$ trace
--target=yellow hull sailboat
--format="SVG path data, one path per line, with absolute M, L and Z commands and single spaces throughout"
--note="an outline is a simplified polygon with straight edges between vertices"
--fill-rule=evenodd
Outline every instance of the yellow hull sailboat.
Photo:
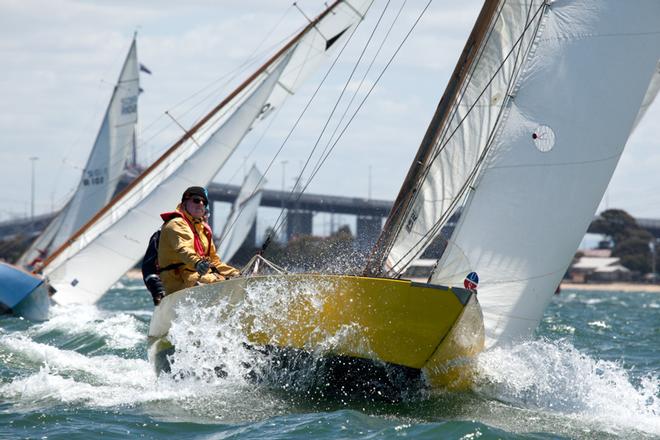
M 658 1 L 647 0 L 624 6 L 615 1 L 550 2 L 543 0 L 512 1 L 486 1 L 401 188 L 379 238 L 360 277 L 341 275 L 285 274 L 240 278 L 213 285 L 193 287 L 166 297 L 154 313 L 150 329 L 150 356 L 158 366 L 177 358 L 169 332 L 178 311 L 185 313 L 185 301 L 216 314 L 212 319 L 234 319 L 248 345 L 308 353 L 321 358 L 336 357 L 395 367 L 424 377 L 431 387 L 460 388 L 470 386 L 470 361 L 486 344 L 507 344 L 531 336 L 591 219 L 633 125 L 658 60 Z M 428 250 L 437 250 L 427 284 L 404 281 L 405 273 Z M 441 286 L 463 285 L 476 290 L 478 269 L 483 279 L 478 303 L 475 290 Z M 442 246 L 431 246 L 440 239 Z
M 340 359 L 342 364 L 374 365 L 405 372 L 403 376 L 418 378 L 426 385 L 451 389 L 464 389 L 470 385 L 470 361 L 484 347 L 483 316 L 474 290 L 401 280 L 403 269 L 396 273 L 384 269 L 388 266 L 393 267 L 385 257 L 386 243 L 401 225 L 411 223 L 403 207 L 414 192 L 413 173 L 409 173 L 374 252 L 362 276 L 306 274 L 253 275 L 212 285 L 192 287 L 167 296 L 155 310 L 149 332 L 149 356 L 159 370 L 169 371 L 171 361 L 176 362 L 176 349 L 168 333 L 179 312 L 185 313 L 187 301 L 192 301 L 196 309 L 214 310 L 212 318 L 222 322 L 239 317 L 237 324 L 248 343 L 259 351 L 298 353 L 317 359 Z M 457 66 L 449 88 L 442 100 L 429 132 L 434 133 L 439 130 L 438 119 L 446 119 L 449 109 L 456 99 L 456 90 L 466 77 L 463 67 L 474 60 L 473 44 L 483 39 L 495 11 L 491 4 L 487 3 Z M 430 155 L 431 142 L 425 140 L 420 150 Z M 269 299 L 266 306 L 258 304 L 260 295 Z M 413 163 L 413 168 L 420 163 L 421 158 Z M 340 374 L 336 378 L 343 381 L 344 375 Z
M 159 368 L 168 369 L 166 356 L 174 351 L 168 337 L 171 322 L 176 318 L 177 306 L 192 300 L 196 307 L 207 308 L 217 306 L 218 321 L 226 320 L 230 314 L 239 313 L 243 332 L 250 343 L 258 346 L 300 350 L 317 356 L 355 358 L 419 371 L 430 386 L 455 389 L 465 388 L 469 383 L 469 371 L 466 362 L 482 349 L 484 341 L 483 320 L 475 292 L 466 289 L 435 286 L 402 280 L 336 275 L 288 274 L 233 279 L 221 283 L 190 288 L 168 295 L 155 310 L 149 331 L 149 357 Z M 266 291 L 278 300 L 265 307 L 250 306 L 250 299 Z

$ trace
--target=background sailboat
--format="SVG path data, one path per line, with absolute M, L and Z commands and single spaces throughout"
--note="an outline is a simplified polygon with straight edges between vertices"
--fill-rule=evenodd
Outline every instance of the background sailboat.
M 137 58 L 136 36 L 134 36 L 107 108 L 98 133 L 77 187 L 72 197 L 42 233 L 21 256 L 17 263 L 22 266 L 33 266 L 44 259 L 67 240 L 111 199 L 116 189 L 135 141 L 135 132 L 138 119 L 138 97 L 140 92 L 139 73 L 140 68 Z
M 50 303 L 48 286 L 43 279 L 16 266 L 0 262 L 0 313 L 12 313 L 32 321 L 42 321 L 47 319 Z
M 371 0 L 349 2 L 336 1 L 292 39 L 223 101 L 205 116 L 151 166 L 141 174 L 108 205 L 77 232 L 66 245 L 59 248 L 45 261 L 43 272 L 58 291 L 53 298 L 57 303 L 94 303 L 129 269 L 137 263 L 142 256 L 151 233 L 161 225 L 157 214 L 175 207 L 183 190 L 190 185 L 207 184 L 216 174 L 252 126 L 265 117 L 289 95 L 295 92 L 302 82 L 341 38 L 349 35 L 368 8 Z
M 221 260 L 226 262 L 230 261 L 239 249 L 252 229 L 255 225 L 258 208 L 260 204 L 262 195 L 262 188 L 265 183 L 263 176 L 254 165 L 245 178 L 221 232 L 220 237 L 220 241 L 217 247 Z
M 61 245 L 82 225 L 87 221 L 110 200 L 124 171 L 127 158 L 135 141 L 138 96 L 140 92 L 136 40 L 134 36 L 107 108 L 99 131 L 74 195 L 18 260 L 16 268 L 5 264 L 0 272 L 1 292 L 0 303 L 15 313 L 32 320 L 47 320 L 50 301 L 48 284 L 41 278 L 23 271 L 19 267 L 38 269 L 45 258 L 54 250 Z

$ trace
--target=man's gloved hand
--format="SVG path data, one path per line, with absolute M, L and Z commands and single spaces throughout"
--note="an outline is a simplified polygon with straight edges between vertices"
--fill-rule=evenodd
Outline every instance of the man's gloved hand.
M 198 274 L 201 276 L 205 275 L 208 271 L 210 267 L 211 264 L 209 260 L 203 259 L 196 264 L 195 268 Z
M 153 273 L 143 280 L 152 296 L 153 300 L 155 306 L 157 306 L 165 295 L 165 290 L 161 280 L 159 276 Z
M 164 298 L 165 291 L 163 290 L 152 294 L 154 305 L 154 306 L 158 306 L 163 298 Z

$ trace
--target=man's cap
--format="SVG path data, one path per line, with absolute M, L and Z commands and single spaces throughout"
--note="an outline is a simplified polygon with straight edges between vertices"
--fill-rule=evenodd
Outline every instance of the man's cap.
M 209 201 L 208 194 L 206 188 L 198 186 L 194 186 L 187 188 L 184 192 L 182 196 L 182 202 L 194 196 L 198 196 L 204 199 L 207 206 Z

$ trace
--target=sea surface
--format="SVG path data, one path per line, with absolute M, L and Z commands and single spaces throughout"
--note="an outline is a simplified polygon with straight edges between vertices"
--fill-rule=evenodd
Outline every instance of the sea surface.
M 227 333 L 226 324 L 193 317 L 181 327 L 179 338 L 189 338 L 189 349 L 179 354 L 180 364 L 209 371 L 204 365 L 222 360 L 229 373 L 226 377 L 200 374 L 157 377 L 147 359 L 147 330 L 153 307 L 149 296 L 140 281 L 123 279 L 96 306 L 52 307 L 50 321 L 35 324 L 16 317 L 0 317 L 0 438 L 66 439 L 115 438 L 198 439 L 399 439 L 660 439 L 660 293 L 644 293 L 564 291 L 554 297 L 533 340 L 510 348 L 484 351 L 476 361 L 478 378 L 472 391 L 460 393 L 419 391 L 394 404 L 365 398 L 337 399 L 258 383 L 239 373 L 242 360 L 234 354 L 230 340 L 216 350 L 194 353 L 200 339 Z

